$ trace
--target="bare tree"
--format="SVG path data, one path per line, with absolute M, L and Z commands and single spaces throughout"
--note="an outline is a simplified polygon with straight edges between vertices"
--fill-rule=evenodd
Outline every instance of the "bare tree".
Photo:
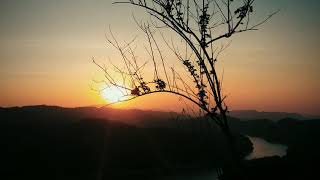
M 115 2 L 115 4 L 127 4 L 144 9 L 152 18 L 149 23 L 135 20 L 139 27 L 145 35 L 147 42 L 145 50 L 152 62 L 154 76 L 150 78 L 144 77 L 143 70 L 147 62 L 141 63 L 135 53 L 136 39 L 122 44 L 119 43 L 110 29 L 110 37 L 107 37 L 108 42 L 118 51 L 122 58 L 123 64 L 123 68 L 115 65 L 109 64 L 109 66 L 102 65 L 93 60 L 96 65 L 101 68 L 105 75 L 105 81 L 106 87 L 114 86 L 123 92 L 123 98 L 119 102 L 126 101 L 150 94 L 157 93 L 170 93 L 184 98 L 192 102 L 206 113 L 206 115 L 218 125 L 226 136 L 232 151 L 232 155 L 236 159 L 237 154 L 234 141 L 229 127 L 227 114 L 228 112 L 228 107 L 225 102 L 226 98 L 222 90 L 222 77 L 218 75 L 216 67 L 219 54 L 228 47 L 229 43 L 219 44 L 218 42 L 229 38 L 235 34 L 255 30 L 262 24 L 271 18 L 276 12 L 271 14 L 260 21 L 253 23 L 251 21 L 254 11 L 253 4 L 255 0 L 203 0 L 199 1 L 195 0 L 129 0 Z M 160 34 L 162 40 L 175 56 L 178 61 L 183 65 L 188 73 L 188 78 L 182 77 L 182 73 L 174 68 L 167 65 L 165 55 L 160 47 L 158 38 Z M 179 45 L 173 40 L 168 40 L 166 36 L 161 32 L 157 34 L 156 30 L 162 30 L 164 27 L 173 31 L 175 36 L 182 39 L 184 46 Z M 120 84 L 115 78 L 113 71 L 112 73 L 110 67 L 123 78 Z

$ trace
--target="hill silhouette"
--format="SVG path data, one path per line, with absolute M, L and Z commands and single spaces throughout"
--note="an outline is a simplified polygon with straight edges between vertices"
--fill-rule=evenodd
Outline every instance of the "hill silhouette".
M 162 119 L 171 117 L 171 113 L 159 112 L 150 112 L 134 110 L 119 110 L 104 108 L 87 107 L 83 108 L 64 108 L 52 106 L 30 106 L 26 107 L 0 108 L 0 136 L 4 145 L 1 151 L 2 163 L 6 165 L 1 168 L 0 179 L 109 179 L 146 178 L 185 172 L 200 171 L 222 166 L 230 159 L 225 138 L 218 130 L 213 127 L 202 126 L 194 127 L 187 123 L 183 126 L 163 125 L 170 124 L 168 120 Z M 241 158 L 245 156 L 252 151 L 252 143 L 244 136 L 236 135 Z M 152 122 L 159 122 L 161 118 L 165 123 L 155 126 L 156 123 L 149 126 L 145 123 L 148 119 Z M 119 113 L 119 119 L 108 120 L 110 118 L 117 118 Z M 139 122 L 144 125 L 138 126 Z
M 228 149 L 224 137 L 214 123 L 209 123 L 205 117 L 191 118 L 181 117 L 179 113 L 154 111 L 130 110 L 91 107 L 67 108 L 40 105 L 22 107 L 0 108 L 0 134 L 2 146 L 1 153 L 1 160 L 5 166 L 1 168 L 0 179 L 7 179 L 131 179 L 135 178 L 146 179 L 170 174 L 209 170 L 215 167 L 222 167 L 226 161 L 231 160 L 228 156 Z M 305 121 L 289 118 L 285 118 L 277 121 L 265 119 L 252 120 L 245 120 L 229 117 L 230 126 L 237 138 L 240 156 L 244 157 L 252 151 L 252 144 L 245 135 L 260 137 L 270 142 L 288 145 L 287 155 L 283 157 L 271 157 L 247 161 L 243 163 L 248 179 L 298 179 L 315 176 L 320 160 L 320 120 L 316 119 Z M 231 179 L 226 171 L 224 178 Z
M 22 115 L 27 116 L 31 116 L 34 118 L 59 119 L 64 118 L 76 119 L 82 118 L 105 118 L 112 119 L 123 122 L 129 124 L 136 124 L 134 125 L 140 124 L 140 122 L 146 119 L 156 120 L 175 119 L 179 114 L 175 112 L 167 112 L 146 110 L 132 109 L 118 109 L 106 107 L 85 107 L 67 108 L 56 106 L 37 105 L 35 106 L 12 107 L 8 108 L 0 108 L 0 112 L 6 113 L 11 116 L 20 116 Z
M 231 127 L 233 131 L 251 136 L 260 137 L 270 142 L 284 144 L 288 146 L 287 153 L 284 157 L 280 158 L 279 156 L 263 158 L 249 161 L 246 161 L 245 166 L 247 171 L 248 179 L 260 179 L 264 180 L 277 179 L 289 179 L 293 180 L 297 179 L 319 179 L 320 175 L 318 174 L 320 158 L 320 119 L 316 119 L 303 121 L 290 118 L 286 118 L 278 121 L 274 121 L 265 119 L 244 121 L 236 120 L 238 119 L 231 120 Z
M 296 113 L 278 112 L 270 112 L 251 110 L 232 110 L 234 111 L 230 111 L 229 115 L 233 117 L 238 118 L 242 120 L 249 120 L 266 119 L 276 121 L 282 120 L 280 119 L 290 118 L 298 120 L 302 120 L 313 119 L 317 118 L 317 116 L 308 115 L 304 115 Z

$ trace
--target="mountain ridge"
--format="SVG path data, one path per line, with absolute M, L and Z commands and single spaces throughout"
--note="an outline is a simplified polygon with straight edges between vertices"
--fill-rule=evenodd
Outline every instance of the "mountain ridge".
M 175 119 L 184 115 L 178 112 L 170 111 L 166 111 L 143 109 L 134 108 L 132 109 L 119 109 L 110 107 L 102 106 L 93 106 L 71 107 L 65 107 L 53 105 L 46 105 L 41 105 L 20 106 L 6 107 L 0 107 L 0 110 L 16 110 L 18 109 L 26 111 L 39 110 L 54 110 L 67 112 L 70 111 L 75 111 L 72 113 L 80 113 L 79 115 L 86 117 L 88 116 L 92 117 L 100 118 L 104 118 L 107 116 L 110 118 L 117 117 L 117 119 L 125 120 L 127 121 L 135 116 L 136 116 L 136 119 L 140 118 L 147 115 L 153 118 L 158 119 L 159 118 L 155 116 L 160 116 L 161 120 L 165 118 Z M 301 120 L 316 119 L 320 116 L 312 115 L 308 115 L 296 113 L 286 112 L 272 112 L 252 110 L 233 110 L 229 112 L 229 116 L 243 120 L 249 120 L 266 119 L 274 121 L 280 121 L 278 120 L 289 118 Z

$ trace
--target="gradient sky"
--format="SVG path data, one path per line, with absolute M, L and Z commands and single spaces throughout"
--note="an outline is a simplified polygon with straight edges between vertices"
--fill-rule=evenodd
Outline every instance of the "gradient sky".
M 104 103 L 103 99 L 96 93 L 89 89 L 92 79 L 99 75 L 99 70 L 91 61 L 91 57 L 103 59 L 113 53 L 113 49 L 107 47 L 104 35 L 107 31 L 109 24 L 116 33 L 119 39 L 126 39 L 134 36 L 138 31 L 131 17 L 132 12 L 139 18 L 145 14 L 131 7 L 121 5 L 113 5 L 107 0 L 0 0 L 0 106 L 17 106 L 35 104 L 44 104 L 66 106 L 82 106 L 100 104 Z M 320 23 L 320 0 L 256 0 L 256 16 L 261 18 L 276 10 L 280 9 L 281 11 L 257 31 L 237 35 L 233 37 L 231 47 L 222 54 L 220 63 L 224 70 L 224 83 L 225 91 L 229 96 L 228 103 L 232 109 L 254 109 L 268 111 L 281 111 L 320 114 L 320 60 L 320 37 L 319 33 Z M 172 110 L 180 110 L 182 104 L 168 95 L 156 96 L 145 97 L 126 104 L 126 107 Z

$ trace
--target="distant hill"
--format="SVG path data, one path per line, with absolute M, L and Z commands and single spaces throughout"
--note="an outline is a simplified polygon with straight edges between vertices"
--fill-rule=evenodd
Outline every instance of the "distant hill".
M 32 119 L 43 119 L 55 121 L 59 119 L 73 119 L 96 118 L 113 120 L 140 127 L 167 127 L 165 128 L 175 127 L 188 124 L 187 126 L 198 126 L 197 122 L 193 122 L 192 118 L 176 112 L 155 111 L 151 110 L 129 109 L 118 109 L 107 107 L 96 107 L 92 106 L 84 107 L 68 108 L 56 106 L 38 105 L 33 106 L 12 107 L 4 108 L 0 107 L 0 113 L 9 117 L 13 117 L 12 119 L 20 119 L 15 117 L 32 117 Z M 247 120 L 270 120 L 276 122 L 280 120 L 289 118 L 299 120 L 318 119 L 318 117 L 307 116 L 296 113 L 278 112 L 261 112 L 254 110 L 235 110 L 229 112 L 230 120 L 234 118 L 246 121 Z
M 154 122 L 159 121 L 164 121 L 174 119 L 176 119 L 179 114 L 175 112 L 167 112 L 147 110 L 131 109 L 118 109 L 106 107 L 86 107 L 66 108 L 57 106 L 37 105 L 35 106 L 12 107 L 6 108 L 0 108 L 0 113 L 3 113 L 7 116 L 21 116 L 25 117 L 32 116 L 32 118 L 44 118 L 47 120 L 55 120 L 63 118 L 64 119 L 74 119 L 97 118 L 115 120 L 123 122 L 127 124 L 138 125 L 136 124 L 148 123 L 148 119 Z
M 318 118 L 314 116 L 304 115 L 303 115 L 296 113 L 278 112 L 268 112 L 252 110 L 233 110 L 235 111 L 230 111 L 230 116 L 241 119 L 242 120 L 251 120 L 262 119 L 266 119 L 274 121 L 278 121 L 282 119 L 289 118 L 301 120 L 312 119 Z
M 6 108 L 0 107 L 0 112 L 13 113 L 15 112 L 20 114 L 22 113 L 26 115 L 31 114 L 38 117 L 44 116 L 48 117 L 55 119 L 58 117 L 83 118 L 99 118 L 116 119 L 120 121 L 125 122 L 129 124 L 140 124 L 146 123 L 149 125 L 160 121 L 161 122 L 174 119 L 183 118 L 183 116 L 176 112 L 157 111 L 151 110 L 129 109 L 119 109 L 107 107 L 96 107 L 92 106 L 84 107 L 68 108 L 56 106 L 38 105 L 33 106 L 11 107 Z M 269 112 L 253 110 L 234 110 L 229 112 L 229 116 L 243 120 L 249 120 L 266 119 L 274 121 L 278 121 L 282 119 L 290 118 L 299 120 L 314 119 L 320 118 L 316 116 L 297 114 L 299 113 L 275 112 Z M 146 117 L 153 122 L 148 122 L 145 117 Z

